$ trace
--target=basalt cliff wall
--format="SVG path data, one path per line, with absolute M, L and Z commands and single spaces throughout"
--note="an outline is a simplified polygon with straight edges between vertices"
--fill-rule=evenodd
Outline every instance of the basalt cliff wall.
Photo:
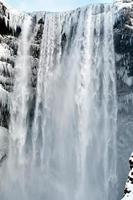
M 122 198 L 123 190 L 125 182 L 127 178 L 127 172 L 129 168 L 128 163 L 128 158 L 132 152 L 133 136 L 132 138 L 133 128 L 133 73 L 133 5 L 132 1 L 124 1 L 116 4 L 115 14 L 114 35 L 114 39 L 116 70 L 117 84 L 118 106 L 118 120 L 117 143 L 117 148 L 118 152 L 117 153 L 118 157 L 117 164 L 118 170 L 117 168 L 118 174 L 118 199 Z M 128 178 L 128 185 L 127 183 L 124 191 L 126 195 L 125 199 L 127 195 L 130 198 L 129 192 L 130 193 L 132 186 L 132 182 L 131 171 Z M 130 168 L 132 168 L 131 165 L 131 157 L 130 160 Z
M 128 163 L 128 159 L 133 149 L 132 145 L 133 143 L 133 6 L 132 1 L 128 1 L 124 2 L 118 0 L 114 5 L 114 47 L 115 51 L 116 73 L 117 85 L 118 107 L 118 120 L 117 143 L 118 167 L 117 171 L 118 173 L 118 199 L 122 198 L 125 191 L 125 197 L 123 198 L 133 199 L 131 196 L 133 192 L 132 161 L 132 154 L 130 160 L 130 165 L 131 171 L 130 171 L 127 184 L 125 185 L 129 168 Z M 22 24 L 26 14 L 8 8 L 0 1 L 0 162 L 4 161 L 4 160 L 8 154 L 8 139 L 10 122 L 10 99 L 12 94 L 14 82 L 15 66 L 16 59 L 18 51 L 19 36 L 21 33 Z M 32 119 L 35 102 L 38 64 L 39 62 L 40 48 L 44 25 L 44 12 L 39 12 L 30 14 L 32 18 L 32 41 L 30 49 L 30 62 L 32 69 L 32 73 L 30 77 L 33 91 L 33 95 L 29 103 L 30 107 L 30 111 L 29 113 L 32 122 Z M 62 44 L 62 50 L 67 38 L 63 32 L 61 44 Z

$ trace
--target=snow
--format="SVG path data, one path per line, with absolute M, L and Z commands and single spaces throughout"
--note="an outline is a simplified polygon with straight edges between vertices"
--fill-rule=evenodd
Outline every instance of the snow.
M 21 27 L 25 16 L 24 15 L 23 13 L 17 12 L 14 10 L 9 10 L 9 15 L 10 17 L 9 22 L 9 26 L 12 28 L 16 31 L 17 27 L 21 26 L 19 27 Z
M 8 77 L 3 77 L 5 76 L 0 75 L 0 82 L 3 84 L 12 84 L 12 79 Z
M 127 25 L 127 24 L 124 26 L 133 31 L 133 26 Z M 133 19 L 132 22 L 133 24 Z
M 6 25 L 8 24 L 7 22 L 9 22 L 9 23 L 9 27 L 13 29 L 15 32 L 17 28 L 17 27 L 21 27 L 25 18 L 27 15 L 26 13 L 19 11 L 9 6 L 6 2 L 2 0 L 2 1 L 0 0 L 7 9 L 6 10 L 6 14 L 7 15 L 3 16 L 0 17 L 4 17 Z
M 0 58 L 9 58 L 12 54 L 11 50 L 10 50 L 8 45 L 4 43 L 1 43 L 0 46 Z
M 131 9 L 133 5 L 133 1 L 132 3 L 123 3 L 117 4 L 118 8 L 118 11 L 124 8 L 128 8 Z
M 133 200 L 133 192 L 129 192 L 131 193 L 128 193 L 124 196 L 125 197 L 121 199 L 124 200 Z M 129 188 L 133 191 L 133 184 L 132 187 Z M 130 185 L 131 185 L 131 184 L 130 183 Z
M 129 159 L 130 160 L 133 162 L 133 151 Z
M 122 199 L 123 200 L 133 200 L 133 167 L 133 153 L 132 153 L 129 159 L 130 167 L 131 169 L 128 176 L 128 179 L 125 186 L 125 193 L 126 193 Z M 127 12 L 129 12 L 133 10 L 133 1 L 131 0 L 120 0 L 122 1 L 118 1 L 114 2 L 115 7 L 116 5 L 116 10 L 115 15 L 116 13 L 116 19 L 119 18 L 119 15 L 124 8 L 127 8 Z M 120 98 L 119 101 L 120 107 L 126 109 L 126 104 L 130 102 L 133 103 L 133 93 L 129 94 L 128 94 L 125 96 Z M 119 76 L 122 77 L 122 74 L 124 74 L 123 78 L 123 80 L 128 86 L 132 86 L 133 82 L 133 78 L 128 78 L 127 73 L 128 72 L 123 73 L 123 72 L 122 68 L 119 72 Z M 125 28 L 127 28 L 133 31 L 133 26 L 132 26 L 125 24 Z M 130 20 L 132 24 L 133 25 L 133 20 L 131 17 Z M 117 58 L 119 61 L 119 56 Z
M 12 67 L 12 65 L 8 63 L 1 61 L 0 62 L 0 75 L 2 75 L 4 71 L 7 75 L 8 73 L 10 77 L 13 76 L 14 70 Z
M 131 0 L 115 0 L 114 3 L 114 5 L 116 5 L 118 9 L 119 10 L 120 10 L 126 7 L 127 8 L 132 8 L 133 5 L 133 1 Z
M 44 11 L 40 11 L 38 12 L 33 12 L 32 11 L 31 16 L 36 16 L 37 23 L 40 19 L 44 19 L 45 12 Z
M 129 159 L 130 167 L 131 169 L 128 176 L 128 179 L 125 186 L 126 192 L 126 193 L 122 200 L 133 200 L 133 153 L 132 153 Z
M 10 7 L 9 6 L 6 1 L 7 0 L 0 0 L 1 4 L 2 2 L 6 7 Z

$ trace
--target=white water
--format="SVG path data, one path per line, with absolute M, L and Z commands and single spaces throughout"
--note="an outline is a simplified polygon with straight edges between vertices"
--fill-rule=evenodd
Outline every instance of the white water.
M 27 128 L 27 124 L 26 119 L 27 121 L 28 105 L 28 101 L 30 94 L 30 90 L 29 86 L 30 82 L 30 51 L 29 53 L 30 47 L 30 40 L 31 22 L 31 18 L 27 16 L 25 19 L 22 29 L 22 34 L 20 38 L 19 44 L 18 55 L 16 62 L 15 68 L 16 72 L 16 78 L 14 87 L 14 91 L 12 97 L 11 114 L 10 131 L 10 140 L 11 138 L 10 145 L 11 145 L 9 151 L 10 155 L 9 157 L 13 162 L 17 162 L 18 166 L 21 162 L 22 160 L 24 163 L 24 146 L 26 142 Z M 14 156 L 14 158 L 11 157 Z
M 22 179 L 23 171 L 19 168 L 20 164 L 25 166 L 25 154 L 24 156 L 26 138 L 27 132 L 27 120 L 28 106 L 27 108 L 28 101 L 30 94 L 29 84 L 30 78 L 29 80 L 30 68 L 30 55 L 29 57 L 30 43 L 31 23 L 31 19 L 29 16 L 25 16 L 25 17 L 22 28 L 22 33 L 19 40 L 18 55 L 15 65 L 16 78 L 15 79 L 14 91 L 11 98 L 11 117 L 9 132 L 10 133 L 9 152 L 6 169 L 4 165 L 3 167 L 4 173 L 3 172 L 4 177 L 1 178 L 5 180 L 1 183 L 1 187 L 3 191 L 2 193 L 1 191 L 0 198 L 1 200 L 6 199 L 18 199 L 17 194 L 19 194 L 17 188 L 17 186 L 21 188 L 20 184 L 22 183 Z M 19 180 L 18 178 L 21 174 L 21 178 Z M 16 190 L 13 189 L 16 188 Z
M 10 143 L 9 156 L 7 164 L 7 168 L 9 175 L 9 179 L 4 186 L 6 195 L 1 199 L 27 200 L 116 200 L 116 186 L 117 182 L 116 169 L 116 126 L 117 114 L 116 91 L 113 39 L 113 11 L 112 7 L 108 5 L 104 6 L 92 6 L 67 13 L 45 13 L 45 20 L 38 74 L 38 80 L 36 92 L 36 103 L 32 127 L 30 131 L 27 122 L 28 105 L 27 102 L 30 95 L 29 82 L 29 72 L 30 68 L 28 54 L 30 44 L 28 41 L 30 22 L 27 22 L 24 26 L 21 39 L 23 49 L 17 60 L 16 68 L 19 74 L 16 77 L 16 84 L 14 90 L 11 114 Z M 23 68 L 19 66 L 24 59 Z M 61 41 L 64 34 L 64 42 Z

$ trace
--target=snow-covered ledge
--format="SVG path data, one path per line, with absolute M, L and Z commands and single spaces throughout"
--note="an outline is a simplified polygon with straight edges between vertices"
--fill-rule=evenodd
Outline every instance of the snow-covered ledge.
M 14 9 L 5 3 L 4 0 L 0 0 L 0 17 L 4 22 L 7 28 L 8 27 L 15 33 L 19 27 L 20 28 L 21 28 L 26 15 L 28 15 L 24 12 L 19 11 L 15 9 Z
M 125 195 L 122 200 L 133 200 L 133 153 L 132 153 L 129 159 L 130 169 L 129 176 L 128 174 L 128 179 L 126 183 L 124 191 Z
M 133 7 L 133 0 L 114 0 L 114 4 L 118 9 L 119 10 L 124 9 L 122 8 L 127 8 L 132 9 Z

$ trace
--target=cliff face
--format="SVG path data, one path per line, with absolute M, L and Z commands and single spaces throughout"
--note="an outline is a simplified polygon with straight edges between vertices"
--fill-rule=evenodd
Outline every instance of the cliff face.
M 8 134 L 10 115 L 10 99 L 12 94 L 14 82 L 15 66 L 16 59 L 18 48 L 18 44 L 19 42 L 18 37 L 21 33 L 22 24 L 24 19 L 26 16 L 26 14 L 18 12 L 15 10 L 8 9 L 1 1 L 0 3 L 0 163 L 5 158 L 6 158 L 7 153 L 8 139 Z M 31 50 L 30 56 L 31 54 L 30 60 L 32 68 L 31 82 L 33 90 L 33 97 L 29 103 L 30 106 L 31 104 L 31 113 L 28 113 L 32 116 L 32 106 L 34 106 L 34 94 L 35 90 L 34 89 L 36 86 L 36 79 L 40 50 L 40 46 L 43 28 L 43 22 L 36 18 L 33 13 L 32 26 L 32 42 L 30 52 Z
M 114 26 L 114 40 L 116 59 L 116 67 L 117 83 L 118 105 L 118 127 L 117 138 L 118 160 L 118 176 L 119 182 L 118 186 L 119 196 L 118 194 L 119 199 L 122 198 L 123 188 L 124 187 L 127 175 L 128 168 L 128 163 L 127 161 L 132 151 L 133 137 L 132 138 L 133 126 L 133 71 L 133 5 L 132 1 L 125 1 L 125 4 L 124 2 L 118 3 L 116 8 L 115 13 L 116 20 Z M 125 193 L 128 193 L 126 196 L 130 196 L 129 195 L 129 191 L 131 191 L 131 186 L 127 185 L 126 186 Z M 130 183 L 130 178 L 129 181 Z
M 10 24 L 10 15 L 8 9 L 2 4 L 4 3 L 0 3 L 0 161 L 4 161 L 3 160 L 6 156 L 7 152 L 8 138 L 8 131 L 10 114 L 9 110 L 10 106 L 10 97 L 11 93 L 13 90 L 13 86 L 14 68 L 15 60 L 17 53 L 18 44 L 17 43 L 17 37 L 19 34 L 21 30 L 20 26 L 16 27 Z
M 116 61 L 117 90 L 118 98 L 118 131 L 117 135 L 118 165 L 118 175 L 119 179 L 118 190 L 118 199 L 122 198 L 123 190 L 126 180 L 128 169 L 128 163 L 127 161 L 132 151 L 133 137 L 132 138 L 133 126 L 133 59 L 133 7 L 131 1 L 127 1 L 123 4 L 121 1 L 116 3 L 115 13 L 114 36 L 115 55 Z M 5 159 L 7 154 L 9 121 L 10 119 L 10 98 L 12 94 L 14 82 L 15 64 L 18 48 L 18 37 L 21 33 L 22 24 L 26 14 L 20 13 L 16 11 L 8 9 L 3 3 L 0 3 L 0 163 Z M 40 48 L 43 30 L 44 26 L 43 13 L 32 13 L 32 41 L 30 51 L 30 59 L 32 70 L 31 78 L 32 91 L 33 95 L 29 103 L 30 107 L 29 111 L 29 115 L 32 122 L 33 114 L 33 108 L 35 104 L 35 98 L 38 64 L 39 62 Z M 128 182 L 126 185 L 125 190 L 126 197 L 133 193 L 132 178 L 132 157 L 131 155 L 130 163 L 131 171 L 129 175 Z M 62 36 L 62 51 L 66 41 L 65 33 Z

